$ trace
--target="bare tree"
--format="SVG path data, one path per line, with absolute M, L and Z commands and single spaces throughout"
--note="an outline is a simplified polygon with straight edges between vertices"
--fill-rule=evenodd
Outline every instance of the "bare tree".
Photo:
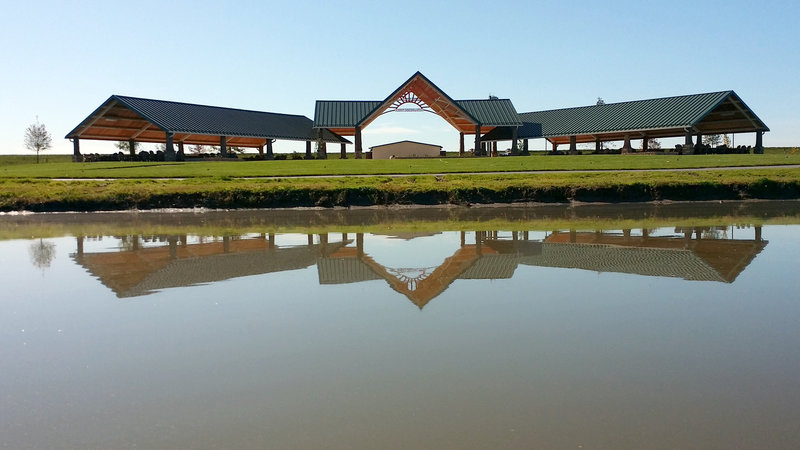
M 606 104 L 604 100 L 600 97 L 597 97 L 596 106 L 606 105 L 604 104 Z
M 661 149 L 661 144 L 658 140 L 658 139 L 653 138 L 649 138 L 648 141 L 648 149 L 651 150 L 657 150 Z
M 703 143 L 708 146 L 712 148 L 713 148 L 717 147 L 720 143 L 722 139 L 720 135 L 718 134 L 712 134 L 710 135 L 703 135 Z
M 31 261 L 35 267 L 42 269 L 48 268 L 55 256 L 55 245 L 51 242 L 40 239 L 38 242 L 34 242 L 30 245 L 29 249 Z
M 198 155 L 203 154 L 206 150 L 206 146 L 200 145 L 193 145 L 189 147 L 189 152 L 195 155 Z
M 52 147 L 52 140 L 50 135 L 43 124 L 40 124 L 37 117 L 36 123 L 29 125 L 25 132 L 25 139 L 24 143 L 26 148 L 32 151 L 35 151 L 37 156 L 37 165 L 39 162 L 39 153 Z

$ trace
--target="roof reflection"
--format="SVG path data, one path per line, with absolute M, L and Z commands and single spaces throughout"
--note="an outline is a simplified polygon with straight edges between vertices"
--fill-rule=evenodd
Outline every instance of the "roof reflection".
M 436 267 L 386 267 L 369 254 L 369 234 L 341 234 L 341 240 L 329 244 L 329 234 L 308 235 L 308 245 L 277 245 L 275 234 L 204 239 L 194 242 L 186 236 L 158 236 L 154 245 L 143 246 L 140 235 L 121 237 L 122 246 L 118 252 L 84 252 L 83 238 L 78 238 L 78 250 L 72 258 L 121 298 L 145 295 L 162 289 L 211 283 L 238 277 L 304 269 L 315 265 L 322 285 L 384 280 L 395 291 L 402 294 L 421 309 L 458 279 L 511 279 L 519 265 L 574 269 L 732 283 L 768 243 L 761 236 L 761 227 L 755 226 L 749 238 L 728 238 L 726 228 L 676 228 L 671 233 L 652 235 L 648 229 L 635 234 L 629 230 L 607 231 L 553 231 L 536 239 L 529 239 L 529 232 L 519 231 L 499 233 L 495 231 L 460 232 L 460 246 Z M 396 237 L 407 241 L 420 237 L 411 233 L 398 233 Z

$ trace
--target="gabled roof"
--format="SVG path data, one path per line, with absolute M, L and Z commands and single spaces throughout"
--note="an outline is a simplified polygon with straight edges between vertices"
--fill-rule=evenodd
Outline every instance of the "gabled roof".
M 454 100 L 420 72 L 417 72 L 382 101 L 317 101 L 315 109 L 314 128 L 326 128 L 338 133 L 348 135 L 352 134 L 351 129 L 366 126 L 389 109 L 411 99 L 426 110 L 437 114 L 461 132 L 473 133 L 476 125 L 485 127 L 485 132 L 496 126 L 517 126 L 521 125 L 518 115 L 511 101 L 507 99 L 469 100 Z
M 628 133 L 634 138 L 645 134 L 649 137 L 680 136 L 688 130 L 694 133 L 713 134 L 770 130 L 747 106 L 733 90 L 716 92 L 618 103 L 523 113 L 518 114 L 523 126 L 518 129 L 518 137 L 523 138 L 545 137 L 554 142 L 566 142 L 570 136 L 576 136 L 579 142 L 592 142 L 597 137 L 622 139 Z M 484 137 L 488 140 L 510 139 L 510 130 L 495 130 Z
M 318 131 L 313 129 L 313 122 L 306 116 L 255 111 L 142 98 L 113 95 L 66 136 L 68 138 L 80 138 L 106 140 L 124 140 L 133 139 L 146 142 L 164 142 L 166 132 L 174 133 L 176 141 L 192 144 L 219 143 L 219 135 L 234 138 L 229 141 L 230 145 L 252 146 L 263 145 L 265 139 L 316 140 Z M 323 139 L 329 142 L 349 142 L 339 136 L 323 130 Z

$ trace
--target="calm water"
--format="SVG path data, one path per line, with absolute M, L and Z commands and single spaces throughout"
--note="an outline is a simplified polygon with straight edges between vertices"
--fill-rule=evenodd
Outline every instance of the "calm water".
M 4 448 L 434 448 L 798 448 L 800 444 L 800 208 L 796 202 L 688 207 L 610 207 L 515 209 L 164 213 L 0 216 L 0 445 Z

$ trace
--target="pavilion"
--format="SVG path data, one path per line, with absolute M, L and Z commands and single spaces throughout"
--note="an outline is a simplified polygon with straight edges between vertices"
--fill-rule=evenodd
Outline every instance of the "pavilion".
M 570 153 L 577 153 L 576 143 L 595 143 L 596 150 L 600 150 L 603 141 L 623 141 L 622 152 L 632 152 L 631 139 L 642 139 L 642 151 L 648 151 L 648 140 L 654 138 L 685 137 L 684 147 L 690 152 L 694 146 L 693 135 L 699 145 L 703 135 L 751 132 L 756 133 L 756 149 L 762 150 L 762 134 L 770 130 L 742 100 L 734 91 L 718 92 L 561 109 L 523 113 L 519 115 L 522 125 L 517 129 L 497 127 L 482 138 L 487 141 L 499 141 L 523 138 L 523 148 L 527 151 L 527 138 L 546 138 L 552 145 L 555 151 L 560 144 L 568 144 Z
M 598 150 L 605 141 L 624 141 L 622 152 L 632 151 L 631 140 L 641 139 L 643 151 L 648 149 L 648 140 L 654 138 L 685 137 L 684 153 L 693 153 L 695 138 L 699 144 L 703 135 L 735 133 L 756 133 L 755 152 L 763 150 L 762 134 L 770 130 L 733 90 L 726 91 L 543 111 L 518 113 L 510 99 L 491 97 L 487 99 L 455 100 L 420 72 L 416 72 L 382 100 L 317 100 L 313 121 L 305 116 L 245 110 L 112 95 L 65 137 L 73 141 L 74 161 L 81 161 L 80 144 L 81 139 L 128 141 L 132 150 L 137 142 L 165 143 L 165 160 L 173 160 L 182 158 L 185 145 L 218 145 L 224 157 L 229 146 L 256 148 L 263 155 L 266 146 L 266 159 L 272 159 L 272 144 L 276 139 L 306 141 L 306 156 L 311 157 L 311 141 L 318 141 L 323 158 L 327 142 L 341 145 L 341 157 L 345 158 L 346 144 L 352 143 L 343 136 L 353 136 L 356 159 L 362 157 L 362 130 L 383 114 L 409 110 L 429 112 L 440 116 L 459 132 L 459 154 L 465 154 L 465 135 L 474 135 L 475 156 L 486 156 L 497 150 L 497 141 L 511 141 L 511 149 L 518 149 L 518 140 L 522 139 L 522 154 L 528 154 L 528 139 L 544 138 L 556 149 L 558 145 L 568 144 L 570 153 L 577 153 L 577 144 L 594 142 Z
M 132 155 L 137 142 L 166 143 L 165 159 L 169 161 L 182 158 L 185 145 L 219 145 L 222 156 L 226 155 L 228 147 L 256 148 L 262 156 L 266 146 L 266 159 L 273 159 L 273 141 L 280 140 L 306 141 L 306 154 L 311 155 L 311 141 L 331 142 L 345 144 L 349 141 L 326 130 L 313 129 L 311 119 L 304 116 L 245 110 L 141 98 L 112 95 L 65 137 L 73 141 L 73 160 L 82 161 L 79 142 L 83 139 L 117 141 L 127 141 Z

